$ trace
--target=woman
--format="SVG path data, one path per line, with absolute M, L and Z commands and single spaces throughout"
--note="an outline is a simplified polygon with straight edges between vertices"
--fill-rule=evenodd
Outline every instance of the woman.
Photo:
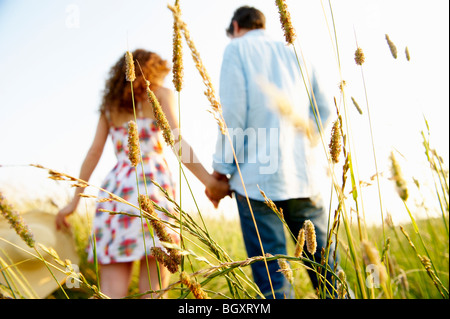
M 167 62 L 155 53 L 137 48 L 132 54 L 139 66 L 132 81 L 138 130 L 143 165 L 133 166 L 128 157 L 128 122 L 134 119 L 133 100 L 130 83 L 126 78 L 126 60 L 125 55 L 113 66 L 106 84 L 97 128 L 94 139 L 81 167 L 80 179 L 88 181 L 102 154 L 107 137 L 111 136 L 118 162 L 105 179 L 102 188 L 124 199 L 138 207 L 138 194 L 145 194 L 161 207 L 172 210 L 171 205 L 161 192 L 150 180 L 155 181 L 171 195 L 175 196 L 174 183 L 163 152 L 163 138 L 154 116 L 153 109 L 147 98 L 147 79 L 151 84 L 150 88 L 158 100 L 172 130 L 179 129 L 175 109 L 173 91 L 162 86 L 164 78 L 170 70 L 167 66 Z M 150 255 L 150 247 L 162 247 L 157 236 L 151 237 L 147 228 L 147 223 L 139 218 L 121 214 L 109 214 L 109 211 L 133 213 L 138 216 L 140 211 L 118 201 L 104 201 L 97 204 L 93 231 L 96 241 L 96 253 L 100 269 L 100 286 L 102 292 L 112 298 L 119 298 L 127 295 L 133 261 L 141 260 L 139 286 L 140 292 L 162 289 L 168 285 L 169 275 L 168 270 L 160 264 L 161 288 L 160 286 L 155 258 Z M 216 199 L 210 198 L 215 204 L 222 197 L 229 193 L 228 182 L 215 179 L 199 162 L 194 155 L 193 162 L 182 162 L 205 186 L 207 194 L 218 194 Z M 73 200 L 59 212 L 56 218 L 57 229 L 68 227 L 66 217 L 74 212 L 78 204 L 83 188 L 77 188 Z M 183 141 L 183 152 L 193 153 L 187 143 Z M 175 242 L 179 242 L 179 237 L 175 232 L 168 230 Z M 94 257 L 92 245 L 90 246 L 88 259 L 92 261 Z M 146 255 L 148 259 L 151 287 L 148 279 Z M 109 198 L 108 194 L 100 191 L 99 198 Z M 169 219 L 164 214 L 157 212 L 162 220 Z M 144 226 L 145 240 L 142 232 Z

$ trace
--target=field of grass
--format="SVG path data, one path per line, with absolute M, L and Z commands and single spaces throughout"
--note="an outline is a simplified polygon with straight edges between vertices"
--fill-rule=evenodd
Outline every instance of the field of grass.
M 320 119 L 316 115 L 316 122 L 327 159 L 334 200 L 330 203 L 329 222 L 329 242 L 325 250 L 329 249 L 332 242 L 338 245 L 339 263 L 343 271 L 328 268 L 337 282 L 335 293 L 340 298 L 350 297 L 358 299 L 449 299 L 449 206 L 448 169 L 429 139 L 431 127 L 422 132 L 424 155 L 429 164 L 429 174 L 434 182 L 430 187 L 434 197 L 426 198 L 432 205 L 419 208 L 408 197 L 411 192 L 393 152 L 390 159 L 392 164 L 391 179 L 404 206 L 404 213 L 410 217 L 408 222 L 394 223 L 387 212 L 381 208 L 382 223 L 376 226 L 367 226 L 364 217 L 364 207 L 361 197 L 362 182 L 357 175 L 356 155 L 352 148 L 352 137 L 358 134 L 350 129 L 347 113 L 349 98 L 345 96 L 345 85 L 342 81 L 340 103 L 335 102 L 336 116 L 331 137 L 325 136 Z M 291 240 L 288 255 L 247 257 L 238 220 L 228 220 L 203 216 L 198 212 L 187 212 L 165 192 L 167 197 L 175 206 L 178 215 L 172 215 L 155 204 L 155 209 L 167 214 L 173 218 L 173 222 L 162 222 L 154 218 L 148 210 L 142 209 L 143 218 L 182 231 L 184 240 L 181 246 L 168 246 L 182 258 L 183 263 L 178 263 L 166 290 L 168 298 L 194 298 L 194 290 L 203 292 L 196 297 L 206 295 L 210 298 L 256 298 L 260 295 L 251 277 L 250 263 L 271 260 L 288 260 L 292 271 L 296 298 L 324 298 L 327 294 L 325 288 L 314 292 L 303 262 L 308 260 L 304 255 L 295 256 L 296 242 Z M 62 267 L 52 271 L 63 271 L 79 284 L 79 288 L 68 288 L 63 285 L 48 298 L 61 299 L 107 298 L 98 287 L 98 270 L 94 264 L 87 262 L 86 248 L 91 234 L 93 203 L 94 196 L 84 199 L 88 204 L 78 208 L 78 212 L 71 217 L 77 250 L 80 257 L 79 270 L 67 268 L 71 264 L 48 252 Z M 210 79 L 178 10 L 176 6 L 171 8 L 179 31 L 179 39 L 184 36 L 199 72 L 206 86 L 205 94 L 211 103 L 213 116 L 226 135 L 226 124 L 221 113 L 221 107 L 215 96 Z M 26 240 L 28 235 L 26 227 L 8 203 L 8 199 L 1 197 L 1 213 Z M 98 187 L 76 178 L 35 164 L 36 169 L 47 170 L 51 178 L 80 187 Z M 289 24 L 290 18 L 284 7 L 280 6 L 280 16 L 288 44 L 293 46 L 297 55 Z M 11 281 L 21 281 L 9 273 L 15 267 L 0 259 L 0 272 Z M 383 208 L 375 145 L 372 145 L 376 170 L 373 183 L 378 188 L 380 204 Z M 128 298 L 138 298 L 136 263 Z M 0 287 L 0 297 L 22 297 L 13 293 L 13 285 Z M 355 48 L 355 63 L 364 70 L 364 56 L 362 48 Z M 180 279 L 187 273 L 193 286 L 181 285 Z M 418 218 L 418 209 L 431 210 L 428 218 Z M 395 46 L 386 35 L 387 44 L 392 52 Z M 305 85 L 308 86 L 307 70 L 302 69 L 300 61 L 299 68 L 305 72 Z M 111 194 L 111 199 L 122 202 L 126 201 Z M 419 194 L 421 184 L 414 179 Z M 336 31 L 332 25 L 330 32 L 336 37 Z M 373 134 L 369 116 L 368 130 Z M 316 267 L 326 264 L 315 260 Z M 32 207 L 38 204 L 32 202 L 25 205 Z M 350 218 L 356 213 L 359 219 Z M 365 82 L 363 71 L 361 80 Z M 311 95 L 311 105 L 315 104 Z M 339 62 L 339 51 L 336 52 Z M 338 41 L 335 37 L 336 49 Z
M 393 299 L 434 299 L 442 297 L 429 275 L 406 238 L 401 231 L 400 226 L 410 235 L 412 241 L 418 243 L 419 239 L 411 222 L 403 225 L 390 225 L 386 232 L 386 236 L 392 240 L 388 250 L 389 262 L 389 269 L 391 280 L 390 287 Z M 425 219 L 417 221 L 417 226 L 423 231 L 425 244 L 445 287 L 449 286 L 449 265 L 448 260 L 449 244 L 446 232 L 440 219 Z M 213 218 L 207 218 L 205 222 L 210 232 L 219 245 L 230 254 L 233 260 L 240 261 L 247 259 L 240 228 L 239 221 Z M 79 213 L 70 218 L 74 225 L 74 232 L 77 244 L 77 248 L 81 257 L 80 270 L 92 285 L 96 285 L 97 281 L 96 273 L 93 264 L 86 261 L 86 247 L 90 232 L 86 214 Z M 304 266 L 299 262 L 290 262 L 294 273 L 295 294 L 299 298 L 318 298 L 313 288 Z M 231 298 L 225 277 L 218 276 L 202 287 L 209 293 L 211 298 Z M 347 281 L 353 291 L 357 286 L 352 263 L 347 252 L 348 248 L 343 237 L 339 246 L 340 264 L 348 275 Z M 78 289 L 65 289 L 71 299 L 80 299 L 90 298 L 93 294 L 92 290 L 82 286 Z M 192 273 L 210 266 L 204 261 L 192 257 L 192 263 L 186 266 L 188 272 Z M 382 235 L 381 226 L 374 226 L 368 229 L 369 238 L 373 238 L 374 242 L 378 242 Z M 130 297 L 138 293 L 137 283 L 138 279 L 135 270 L 129 292 Z M 173 289 L 168 292 L 168 298 L 175 299 L 181 297 L 181 290 Z M 66 298 L 59 289 L 48 298 Z M 375 296 L 384 298 L 382 288 L 373 288 Z M 288 254 L 293 256 L 295 247 L 292 240 L 288 248 Z M 194 246 L 192 250 L 198 256 L 205 255 L 200 248 Z M 243 272 L 251 279 L 250 266 L 242 267 Z M 176 274 L 172 274 L 170 284 L 177 282 L 180 277 Z M 249 293 L 255 298 L 256 294 L 247 284 Z M 191 293 L 186 298 L 193 298 Z

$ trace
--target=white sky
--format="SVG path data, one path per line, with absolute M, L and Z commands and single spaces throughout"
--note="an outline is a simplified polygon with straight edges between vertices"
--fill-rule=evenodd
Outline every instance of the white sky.
M 35 163 L 76 176 L 95 132 L 102 89 L 109 69 L 125 51 L 141 47 L 154 51 L 170 61 L 172 53 L 172 17 L 165 1 L 84 0 L 62 1 L 0 0 L 0 166 L 0 191 L 17 198 L 53 197 L 60 206 L 73 191 L 66 183 L 59 184 L 47 179 L 44 171 L 22 165 Z M 420 134 L 424 127 L 423 114 L 430 123 L 432 141 L 448 166 L 449 141 L 449 2 L 445 0 L 416 1 L 394 0 L 385 1 L 347 0 L 332 2 L 337 31 L 343 78 L 347 82 L 346 93 L 360 177 L 365 181 L 375 173 L 365 97 L 360 68 L 354 64 L 355 34 L 366 55 L 364 69 L 379 169 L 388 177 L 388 154 L 394 148 L 403 154 L 397 156 L 408 177 L 423 175 L 425 159 Z M 258 8 L 266 14 L 268 32 L 274 38 L 283 39 L 276 7 L 273 0 L 233 1 L 180 0 L 183 16 L 217 91 L 222 53 L 229 40 L 224 34 L 235 8 L 247 4 Z M 307 60 L 316 66 L 329 96 L 339 98 L 338 86 L 340 77 L 327 25 L 333 27 L 327 1 L 313 1 L 287 1 L 298 36 L 296 44 Z M 211 158 L 216 138 L 216 124 L 208 110 L 208 102 L 203 94 L 204 88 L 185 45 L 184 65 L 185 69 L 184 87 L 181 95 L 182 131 L 207 169 L 211 171 Z M 188 175 L 202 211 L 211 211 L 218 216 L 236 216 L 234 203 L 228 199 L 215 212 L 204 195 L 202 186 L 192 175 Z M 102 180 L 115 163 L 112 146 L 109 141 L 103 156 L 90 182 L 99 186 Z M 382 192 L 388 211 L 399 207 L 391 182 L 384 180 Z M 393 60 L 385 39 L 386 32 L 398 47 L 398 60 Z M 349 96 L 354 96 L 365 113 L 361 117 L 353 107 Z M 183 206 L 194 207 L 187 190 L 183 188 Z M 369 187 L 367 196 L 378 200 L 376 187 Z M 178 178 L 177 161 L 170 157 L 174 175 Z M 366 212 L 368 219 L 379 219 L 379 209 L 375 208 L 375 215 Z M 407 63 L 404 53 L 405 45 L 410 49 L 411 61 Z M 167 76 L 166 85 L 172 89 L 171 76 Z

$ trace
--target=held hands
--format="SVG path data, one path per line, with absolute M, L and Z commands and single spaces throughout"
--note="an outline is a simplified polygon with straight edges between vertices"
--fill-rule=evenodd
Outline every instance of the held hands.
M 211 174 L 210 182 L 206 186 L 205 193 L 208 198 L 213 204 L 216 209 L 221 199 L 228 195 L 231 197 L 231 191 L 229 187 L 228 181 L 228 177 L 216 171 Z

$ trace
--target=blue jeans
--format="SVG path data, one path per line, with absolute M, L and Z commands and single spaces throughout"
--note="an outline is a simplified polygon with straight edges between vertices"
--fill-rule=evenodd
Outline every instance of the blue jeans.
M 275 205 L 283 210 L 284 218 L 293 235 L 297 236 L 305 221 L 309 220 L 314 224 L 316 233 L 317 247 L 316 253 L 312 256 L 308 253 L 305 246 L 303 254 L 312 260 L 320 264 L 322 247 L 326 247 L 327 239 L 327 235 L 328 217 L 321 203 L 314 203 L 310 198 L 300 198 L 281 201 L 274 201 Z M 251 205 L 265 253 L 287 255 L 286 242 L 283 224 L 277 215 L 262 201 L 250 200 Z M 235 193 L 238 208 L 245 246 L 249 257 L 257 256 L 261 256 L 262 252 L 246 197 L 240 195 Z M 268 262 L 270 276 L 276 299 L 294 298 L 294 289 L 279 270 L 278 262 L 276 260 Z M 266 298 L 273 298 L 273 296 L 264 261 L 259 261 L 251 265 L 254 280 Z M 317 272 L 313 270 L 308 270 L 309 276 L 315 289 L 320 287 L 317 273 L 322 269 L 315 266 Z M 331 246 L 328 263 L 333 270 L 334 266 L 333 254 L 334 246 Z M 326 274 L 329 283 L 333 283 L 333 277 L 328 270 Z M 309 263 L 304 263 L 309 268 L 313 266 Z M 332 291 L 331 287 L 328 284 L 328 290 Z M 324 270 L 321 274 L 325 274 Z

